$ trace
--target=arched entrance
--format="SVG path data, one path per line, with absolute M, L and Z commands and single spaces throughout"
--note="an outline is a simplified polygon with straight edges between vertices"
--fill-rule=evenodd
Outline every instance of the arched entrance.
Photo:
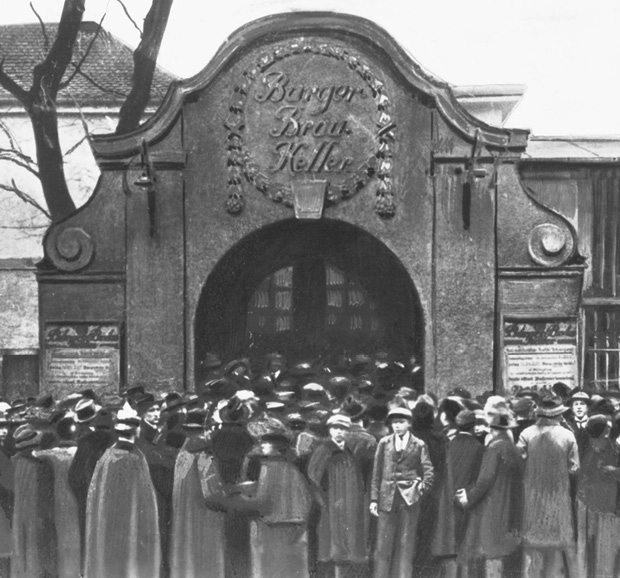
M 209 275 L 198 303 L 195 320 L 196 378 L 199 382 L 204 375 L 204 360 L 211 351 L 225 361 L 239 357 L 248 357 L 259 366 L 266 353 L 280 352 L 291 362 L 301 359 L 318 358 L 328 362 L 341 355 L 372 354 L 383 350 L 398 359 L 408 360 L 413 356 L 422 363 L 424 338 L 424 326 L 421 307 L 412 280 L 396 256 L 381 242 L 358 227 L 337 221 L 324 219 L 317 222 L 289 220 L 265 227 L 248 236 L 229 250 Z

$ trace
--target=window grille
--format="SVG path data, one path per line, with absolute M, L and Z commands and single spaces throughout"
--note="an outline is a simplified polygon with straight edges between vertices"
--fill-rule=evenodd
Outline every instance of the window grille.
M 599 389 L 620 389 L 620 304 L 616 305 L 596 305 L 585 306 L 585 348 L 584 371 L 584 386 Z

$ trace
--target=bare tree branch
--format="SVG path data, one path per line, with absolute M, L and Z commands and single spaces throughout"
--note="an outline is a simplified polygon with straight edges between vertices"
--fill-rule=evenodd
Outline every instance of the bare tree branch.
M 55 101 L 62 78 L 73 56 L 73 49 L 80 27 L 85 7 L 84 6 L 85 0 L 65 0 L 55 40 L 44 61 L 35 67 L 34 72 L 33 86 L 44 86 L 49 92 L 49 97 Z M 45 78 L 45 83 L 40 81 Z
M 91 146 L 92 151 L 92 146 L 91 135 L 86 119 L 83 113 L 82 109 L 79 104 L 76 100 L 71 92 L 69 90 L 69 94 L 75 105 L 79 113 L 81 121 L 85 136 L 68 151 L 65 156 L 70 154 L 83 142 L 84 138 L 88 139 L 89 146 Z
M 51 220 L 51 214 L 35 200 L 29 195 L 18 187 L 14 179 L 11 179 L 11 185 L 7 185 L 0 183 L 0 189 L 15 193 L 22 201 L 34 207 L 43 213 L 47 217 Z
M 99 22 L 97 30 L 93 36 L 86 50 L 77 65 L 72 62 L 71 61 L 71 65 L 74 66 L 74 70 L 71 74 L 67 80 L 59 85 L 59 91 L 67 87 L 76 75 L 81 69 L 82 66 L 89 54 L 99 34 L 102 29 L 102 25 L 104 18 L 105 20 L 106 13 L 104 13 Z
M 139 127 L 142 116 L 150 99 L 150 93 L 159 51 L 168 20 L 173 0 L 153 0 L 149 11 L 144 21 L 144 32 L 140 44 L 134 52 L 134 71 L 131 90 L 119 113 L 119 120 L 115 134 L 122 134 L 130 132 Z
M 143 32 L 137 24 L 130 14 L 123 1 L 121 0 L 117 0 L 117 1 L 121 6 L 130 22 L 131 22 L 140 35 L 140 38 L 142 38 Z
M 17 150 L 11 149 L 4 149 L 0 148 L 0 161 L 10 162 L 26 170 L 39 179 L 40 177 L 39 173 L 36 167 L 36 163 L 31 158 Z
M 44 39 L 44 47 L 46 51 L 49 50 L 50 42 L 45 25 L 41 17 L 35 8 L 31 1 L 29 4 L 32 11 L 35 15 L 40 23 L 42 32 Z
M 3 68 L 5 59 L 0 60 L 0 86 L 6 90 L 22 103 L 25 107 L 29 96 L 29 93 L 15 82 L 10 76 L 6 74 Z
M 10 149 L 21 152 L 21 149 L 15 137 L 5 122 L 0 119 L 0 131 L 5 134 L 9 142 Z

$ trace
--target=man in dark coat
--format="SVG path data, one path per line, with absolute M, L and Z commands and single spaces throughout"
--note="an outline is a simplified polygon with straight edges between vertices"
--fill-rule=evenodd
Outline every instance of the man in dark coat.
M 334 414 L 327 421 L 330 437 L 315 449 L 308 465 L 308 476 L 320 501 L 321 509 L 318 527 L 318 561 L 325 564 L 331 564 L 336 578 L 347 575 L 350 571 L 360 571 L 360 566 L 366 563 L 368 558 L 367 543 L 365 528 L 364 491 L 362 473 L 351 450 L 346 443 L 346 435 L 351 426 L 351 419 L 343 414 Z
M 469 410 L 463 410 L 456 417 L 456 424 L 460 432 L 448 443 L 446 457 L 445 475 L 440 482 L 438 508 L 438 516 L 433 539 L 432 550 L 433 555 L 444 559 L 445 573 L 446 578 L 456 578 L 458 570 L 456 557 L 467 526 L 468 512 L 457 504 L 454 498 L 457 489 L 466 488 L 474 483 L 478 475 L 484 452 L 484 447 L 472 433 L 477 422 L 476 412 Z
M 372 478 L 370 513 L 378 517 L 377 538 L 374 559 L 374 578 L 410 578 L 413 571 L 413 563 L 416 547 L 415 539 L 419 515 L 419 502 L 421 497 L 433 484 L 433 469 L 425 443 L 412 435 L 410 431 L 412 411 L 405 407 L 396 407 L 391 409 L 388 415 L 394 433 L 385 437 L 379 442 L 375 455 Z
M 80 529 L 82 564 L 84 555 L 86 512 L 88 491 L 94 470 L 98 461 L 104 453 L 115 442 L 115 435 L 113 429 L 112 415 L 108 409 L 102 408 L 97 413 L 89 422 L 89 430 L 78 439 L 76 451 L 68 471 L 68 483 L 77 500 Z
M 15 446 L 17 453 L 13 456 L 15 491 L 15 499 L 13 521 L 13 549 L 11 561 L 11 578 L 39 578 L 57 576 L 57 539 L 54 521 L 53 473 L 49 465 L 33 456 L 33 450 L 44 447 L 44 435 L 29 424 L 22 424 L 15 432 Z
M 459 558 L 464 563 L 478 559 L 484 559 L 486 566 L 486 577 L 503 576 L 503 563 L 505 558 L 517 549 L 520 541 L 522 494 L 522 460 L 509 432 L 517 424 L 511 409 L 497 411 L 489 417 L 490 432 L 479 473 L 476 479 L 465 486 L 457 486 L 456 497 L 460 504 L 469 514 L 464 537 L 460 546 Z

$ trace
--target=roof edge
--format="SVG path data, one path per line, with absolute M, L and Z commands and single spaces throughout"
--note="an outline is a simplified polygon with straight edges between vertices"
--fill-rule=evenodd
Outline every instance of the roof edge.
M 416 61 L 382 28 L 375 23 L 362 17 L 336 12 L 287 12 L 268 16 L 252 21 L 233 32 L 202 71 L 190 78 L 172 83 L 157 113 L 138 130 L 122 136 L 105 135 L 93 138 L 92 143 L 95 155 L 100 158 L 120 158 L 134 155 L 139 151 L 142 140 L 155 143 L 163 136 L 180 113 L 184 100 L 191 94 L 205 88 L 225 66 L 231 60 L 241 53 L 262 41 L 295 34 L 314 34 L 318 32 L 329 35 L 353 36 L 364 42 L 374 44 L 390 61 L 392 65 L 409 84 L 432 99 L 438 111 L 453 129 L 469 142 L 475 142 L 479 131 L 487 148 L 522 152 L 526 148 L 529 131 L 522 129 L 508 129 L 491 126 L 471 115 L 458 101 L 450 85 L 427 71 Z

